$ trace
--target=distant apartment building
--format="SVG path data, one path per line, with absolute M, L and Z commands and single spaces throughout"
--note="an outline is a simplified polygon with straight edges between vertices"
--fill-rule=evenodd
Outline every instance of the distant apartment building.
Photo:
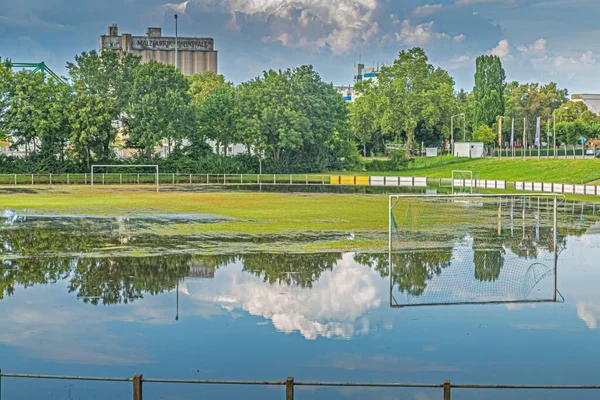
M 126 33 L 119 35 L 117 24 L 108 28 L 108 35 L 100 35 L 99 40 L 99 51 L 112 50 L 140 56 L 144 64 L 152 60 L 166 64 L 175 65 L 175 45 L 177 41 L 177 54 L 179 69 L 186 77 L 211 71 L 217 73 L 217 52 L 214 48 L 214 39 L 206 37 L 172 37 L 162 36 L 162 28 L 152 27 L 147 28 L 145 36 L 136 36 Z
M 354 64 L 354 81 L 352 85 L 345 85 L 335 86 L 335 89 L 343 96 L 345 101 L 352 102 L 358 97 L 353 86 L 357 83 L 367 79 L 377 80 L 377 75 L 381 70 L 380 66 L 369 68 L 365 68 L 364 64 Z
M 600 115 L 600 94 L 573 94 L 571 97 L 571 101 L 578 102 L 583 102 L 588 108 L 591 111 L 597 115 Z

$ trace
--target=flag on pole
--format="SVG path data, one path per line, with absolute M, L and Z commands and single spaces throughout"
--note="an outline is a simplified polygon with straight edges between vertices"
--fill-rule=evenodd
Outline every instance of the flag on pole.
M 510 147 L 513 148 L 514 146 L 514 118 L 512 118 L 511 135 L 510 143 Z
M 499 119 L 498 132 L 498 144 L 500 148 L 502 145 L 501 141 L 502 139 L 502 119 L 503 118 Z
M 535 141 L 535 145 L 539 147 L 540 143 L 540 139 L 541 123 L 541 118 L 539 117 L 537 117 L 536 122 L 536 132 Z

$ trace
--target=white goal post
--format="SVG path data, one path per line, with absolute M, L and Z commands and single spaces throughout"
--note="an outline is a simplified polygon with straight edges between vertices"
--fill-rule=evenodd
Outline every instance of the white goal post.
M 473 178 L 473 171 L 453 170 L 452 173 L 452 193 L 455 194 L 456 187 L 469 189 L 471 194 L 473 194 L 473 188 L 476 184 Z
M 97 168 L 151 168 L 155 169 L 155 177 L 156 191 L 159 192 L 159 165 L 91 165 L 91 187 L 94 188 L 94 170 Z
M 565 196 L 554 194 L 469 194 L 435 195 L 405 194 L 389 196 L 388 211 L 388 233 L 390 306 L 396 308 L 418 306 L 477 304 L 498 304 L 540 302 L 557 302 L 560 293 L 557 288 L 557 266 L 562 240 L 558 231 L 558 208 Z M 406 299 L 398 303 L 397 295 Z

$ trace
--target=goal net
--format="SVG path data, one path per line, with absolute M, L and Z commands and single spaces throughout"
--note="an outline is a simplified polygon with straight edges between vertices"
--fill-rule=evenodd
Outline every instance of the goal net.
M 98 171 L 103 171 L 102 178 L 102 183 L 105 183 L 105 176 L 107 171 L 110 173 L 111 170 L 118 169 L 133 169 L 138 170 L 143 169 L 150 170 L 154 172 L 154 183 L 156 187 L 156 191 L 159 192 L 159 165 L 91 165 L 91 187 L 94 188 L 95 180 L 95 174 L 98 175 Z M 119 184 L 123 184 L 122 183 L 123 174 L 119 174 Z M 137 174 L 137 183 L 140 184 L 140 174 Z
M 452 173 L 452 179 L 451 183 L 452 189 L 452 194 L 476 194 L 480 193 L 480 173 L 475 171 L 454 170 Z
M 389 256 L 390 304 L 394 307 L 429 305 L 516 303 L 529 302 L 557 302 L 556 267 L 561 245 L 557 230 L 557 209 L 559 198 L 555 195 L 463 195 L 390 195 Z

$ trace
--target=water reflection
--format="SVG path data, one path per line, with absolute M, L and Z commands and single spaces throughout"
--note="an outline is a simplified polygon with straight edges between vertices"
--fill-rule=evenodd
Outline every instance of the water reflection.
M 178 283 L 188 277 L 213 277 L 215 270 L 236 263 L 242 264 L 242 270 L 259 278 L 265 283 L 311 289 L 325 272 L 331 272 L 344 256 L 340 253 L 299 254 L 289 253 L 255 253 L 240 255 L 202 255 L 180 254 L 146 257 L 60 257 L 61 252 L 67 250 L 79 251 L 97 246 L 97 236 L 106 238 L 107 226 L 102 223 L 92 223 L 81 220 L 80 229 L 74 229 L 70 222 L 66 233 L 55 226 L 36 225 L 31 229 L 0 229 L 0 241 L 5 252 L 18 253 L 23 257 L 4 259 L 0 265 L 0 298 L 13 295 L 16 286 L 31 287 L 38 284 L 54 283 L 63 280 L 68 282 L 68 291 L 76 294 L 81 301 L 95 305 L 127 304 L 147 295 L 154 295 L 175 289 Z M 509 259 L 512 263 L 536 260 L 546 262 L 554 246 L 552 230 L 549 226 L 520 225 L 518 219 L 512 218 L 500 228 L 500 236 L 495 228 L 478 227 L 472 231 L 472 236 L 464 236 L 432 249 L 410 249 L 394 253 L 392 277 L 398 292 L 415 297 L 422 296 L 427 290 L 429 282 L 454 263 L 467 260 L 476 281 L 493 283 L 498 280 Z M 600 220 L 593 207 L 567 204 L 561 212 L 561 227 L 558 238 L 561 248 L 565 249 L 567 236 L 580 237 Z M 355 254 L 354 261 L 375 271 L 382 277 L 390 276 L 388 254 Z M 573 218 L 568 212 L 581 213 L 585 218 Z M 434 231 L 431 241 L 439 243 L 439 236 Z M 57 249 L 57 255 L 47 256 L 49 249 Z

